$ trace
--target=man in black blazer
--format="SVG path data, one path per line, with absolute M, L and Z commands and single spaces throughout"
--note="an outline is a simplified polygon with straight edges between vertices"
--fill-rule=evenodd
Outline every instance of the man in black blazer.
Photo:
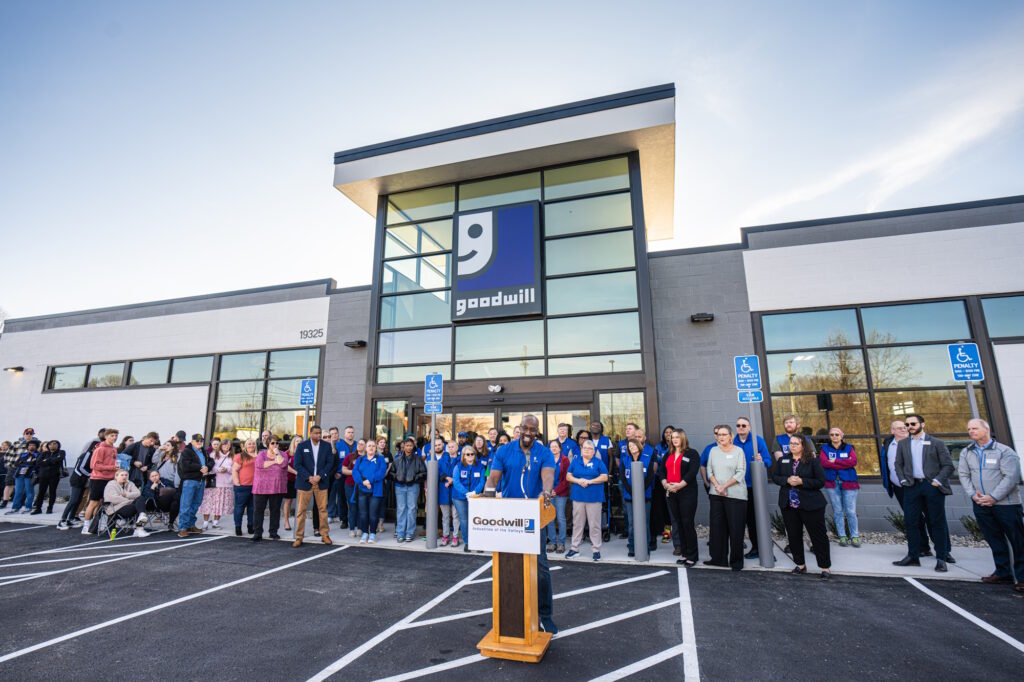
M 948 526 L 945 514 L 945 491 L 949 491 L 949 479 L 953 474 L 954 468 L 947 446 L 939 439 L 927 435 L 924 429 L 925 419 L 916 413 L 906 416 L 905 421 L 910 437 L 899 441 L 896 453 L 895 469 L 904 490 L 904 509 L 906 522 L 906 533 L 908 541 L 908 555 L 893 564 L 899 566 L 920 565 L 921 545 L 921 535 L 917 524 L 913 522 L 925 509 L 928 528 L 935 546 L 936 562 L 935 571 L 947 572 L 946 562 L 950 552 Z
M 322 542 L 327 545 L 331 545 L 327 515 L 327 497 L 333 473 L 337 467 L 337 457 L 334 450 L 329 443 L 321 440 L 322 428 L 314 424 L 309 431 L 310 439 L 300 442 L 294 454 L 293 467 L 296 472 L 296 481 L 297 505 L 295 539 L 292 547 L 301 547 L 305 531 L 306 513 L 311 500 L 315 500 L 319 521 Z
M 905 423 L 901 420 L 892 421 L 890 429 L 891 435 L 884 440 L 879 455 L 881 476 L 883 488 L 890 498 L 895 498 L 904 514 L 904 490 L 901 485 L 895 467 L 896 452 L 899 442 L 910 436 Z M 926 524 L 925 514 L 921 514 L 917 519 L 917 523 L 922 541 L 921 557 L 932 556 Z

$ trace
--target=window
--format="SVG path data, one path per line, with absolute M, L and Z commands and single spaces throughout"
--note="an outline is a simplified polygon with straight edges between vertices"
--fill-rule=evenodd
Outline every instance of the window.
M 243 442 L 251 438 L 259 442 L 261 431 L 261 412 L 219 412 L 215 414 L 212 438 L 229 439 L 238 439 Z
M 455 379 L 481 379 L 544 376 L 544 362 L 542 358 L 507 361 L 471 363 L 460 363 L 455 365 Z
M 77 389 L 84 388 L 87 369 L 87 365 L 77 365 L 79 366 L 56 367 L 51 370 L 50 390 L 58 390 Z
M 401 439 L 409 431 L 408 412 L 408 402 L 403 400 L 384 400 L 375 402 L 374 421 L 374 433 L 376 437 L 384 436 L 388 438 L 389 445 L 393 446 L 395 441 Z
M 269 378 L 291 377 L 312 378 L 318 375 L 320 352 L 319 348 L 305 348 L 303 349 L 272 351 L 270 354 L 268 374 Z
M 968 398 L 965 388 L 946 390 L 911 390 L 878 392 L 875 396 L 876 407 L 880 424 L 888 425 L 896 419 L 901 419 L 912 413 L 920 413 L 925 419 L 925 431 L 936 434 L 959 434 L 966 433 L 967 423 L 971 416 Z M 975 392 L 981 418 L 988 419 L 987 410 L 983 392 L 976 387 Z
M 548 319 L 548 355 L 572 355 L 586 353 L 640 349 L 640 337 L 639 318 L 637 313 L 620 313 L 615 314 Z M 595 330 L 607 330 L 607 333 L 595 333 Z
M 456 344 L 455 357 L 456 361 L 469 360 L 481 360 L 495 358 L 516 358 L 544 355 L 543 337 L 543 322 L 539 320 L 534 321 L 473 325 L 456 328 Z
M 635 256 L 632 230 L 628 230 L 587 236 L 548 240 L 544 243 L 546 276 L 588 272 L 624 268 L 631 268 L 635 266 Z
M 259 381 L 245 382 L 227 382 L 219 384 L 217 393 L 216 410 L 261 410 L 263 405 L 264 382 Z
M 899 305 L 863 308 L 861 312 L 864 326 L 865 338 L 868 345 L 941 340 L 955 341 L 970 338 L 964 302 L 960 301 L 946 301 L 934 303 Z
M 433 292 L 383 297 L 381 300 L 380 329 L 384 330 L 445 324 L 450 321 L 451 315 L 450 295 L 448 291 Z
M 860 345 L 860 340 L 856 312 L 852 309 L 766 315 L 762 318 L 765 346 L 767 350 L 777 350 L 805 348 L 842 347 L 847 346 Z
M 546 282 L 546 309 L 548 315 L 557 315 L 573 313 L 636 308 L 638 300 L 636 276 L 634 271 L 552 279 Z
M 386 221 L 388 225 L 409 222 L 450 215 L 454 212 L 454 204 L 455 190 L 453 185 L 431 188 L 389 195 L 387 206 L 387 216 Z
M 1024 336 L 1024 296 L 1010 296 L 1006 297 L 982 299 L 982 303 L 988 331 L 991 338 Z
M 266 366 L 266 352 L 251 353 L 222 356 L 221 360 L 219 377 L 220 381 L 236 380 L 259 379 L 265 378 Z
M 603 424 L 605 433 L 614 443 L 625 438 L 626 424 L 632 422 L 647 430 L 644 397 L 643 392 L 624 392 L 622 393 L 599 393 L 598 400 L 600 420 Z
M 204 356 L 202 357 L 176 358 L 172 361 L 171 378 L 171 384 L 184 383 L 210 382 L 212 373 L 213 361 L 213 356 Z
M 450 251 L 452 247 L 452 219 L 410 224 L 388 228 L 385 232 L 384 259 L 388 259 L 397 257 L 446 251 Z
M 866 388 L 867 384 L 862 351 L 858 349 L 835 351 L 821 351 L 798 353 L 771 353 L 767 355 L 767 366 L 771 392 L 833 391 Z
M 88 388 L 114 387 L 121 386 L 124 374 L 125 362 L 117 362 L 119 363 L 96 364 L 89 367 L 88 379 L 86 384 Z
M 872 380 L 875 389 L 886 388 L 930 386 L 958 386 L 961 382 L 955 382 L 952 377 L 948 353 L 946 345 L 924 345 L 922 346 L 893 346 L 868 349 L 867 353 L 872 371 Z
M 133 362 L 132 361 L 129 381 L 129 385 L 155 385 L 167 383 L 170 363 L 169 359 Z
M 551 358 L 548 363 L 548 374 L 555 375 L 590 374 L 611 373 L 638 372 L 642 371 L 642 364 L 640 354 L 616 354 L 573 357 Z
M 632 226 L 631 196 L 629 192 L 554 203 L 545 205 L 545 233 L 548 237 L 622 227 Z
M 397 383 L 416 382 L 423 383 L 425 375 L 429 373 L 440 373 L 445 380 L 451 379 L 450 364 L 442 365 L 426 365 L 399 367 L 380 367 L 377 373 L 377 381 L 382 384 L 389 383 Z
M 461 184 L 459 188 L 459 212 L 475 209 L 506 205 L 531 201 L 540 200 L 541 196 L 540 185 L 540 172 L 535 172 L 519 175 L 502 177 L 475 182 Z
M 450 253 L 437 255 L 386 261 L 383 266 L 381 285 L 381 292 L 387 294 L 445 288 L 450 285 Z
M 378 363 L 382 365 L 446 362 L 451 360 L 451 327 L 398 332 L 384 332 L 379 334 Z
M 545 195 L 546 200 L 624 189 L 629 189 L 628 162 L 625 157 L 546 170 L 544 173 Z

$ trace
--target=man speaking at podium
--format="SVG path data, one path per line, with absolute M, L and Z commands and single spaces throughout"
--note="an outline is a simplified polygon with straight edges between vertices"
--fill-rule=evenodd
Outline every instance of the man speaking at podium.
M 520 427 L 520 438 L 498 448 L 491 462 L 491 471 L 485 485 L 483 497 L 494 497 L 497 490 L 503 498 L 539 498 L 542 494 L 546 505 L 550 505 L 555 481 L 555 462 L 550 449 L 537 442 L 540 421 L 531 413 L 523 417 Z M 538 534 L 539 541 L 538 572 L 538 610 L 541 630 L 553 634 L 558 631 L 552 619 L 553 607 L 553 597 L 548 560 L 546 554 L 547 525 Z

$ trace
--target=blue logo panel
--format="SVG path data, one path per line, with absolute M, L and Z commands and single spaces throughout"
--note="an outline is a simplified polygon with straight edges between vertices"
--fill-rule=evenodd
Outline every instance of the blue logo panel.
M 984 375 L 977 343 L 963 343 L 961 344 L 951 344 L 947 346 L 954 381 L 966 381 L 979 382 L 984 380 Z
M 455 232 L 454 247 L 455 259 L 452 286 L 452 319 L 456 321 L 535 314 L 542 313 L 540 237 L 540 209 L 538 201 L 522 204 L 457 214 L 455 218 Z

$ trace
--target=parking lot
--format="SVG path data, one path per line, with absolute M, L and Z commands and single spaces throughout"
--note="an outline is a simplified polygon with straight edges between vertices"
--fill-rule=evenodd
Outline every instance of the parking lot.
M 51 527 L 0 523 L 0 669 L 5 679 L 266 679 L 270 680 L 450 678 L 453 672 L 504 680 L 535 679 L 538 675 L 563 680 L 624 679 L 761 679 L 1017 677 L 1024 661 L 1024 601 L 1005 588 L 970 582 L 836 576 L 832 582 L 777 573 L 563 562 L 554 565 L 555 618 L 560 630 L 543 662 L 534 666 L 479 657 L 475 645 L 491 626 L 489 556 L 409 552 L 375 547 L 311 544 L 295 550 L 286 542 L 251 543 L 235 537 L 202 535 L 183 540 L 163 531 L 143 540 L 126 537 L 112 541 L 57 531 Z

